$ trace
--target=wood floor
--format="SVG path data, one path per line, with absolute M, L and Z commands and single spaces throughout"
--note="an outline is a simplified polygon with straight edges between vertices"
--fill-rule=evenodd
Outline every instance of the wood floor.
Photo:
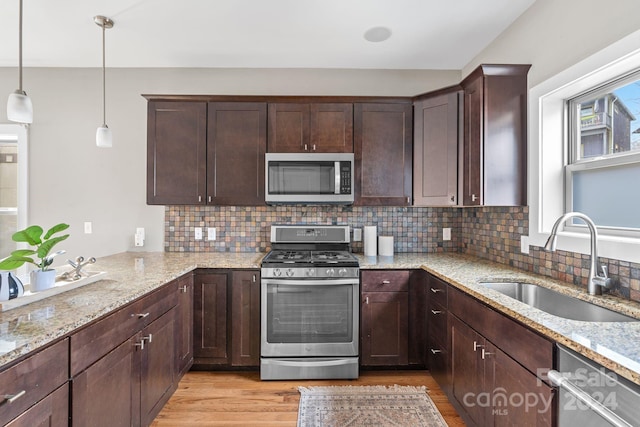
M 260 381 L 258 372 L 210 372 L 197 371 L 187 373 L 181 381 L 177 390 L 152 424 L 153 427 L 222 426 L 287 426 L 296 427 L 299 398 L 298 386 L 329 385 L 407 385 L 416 386 L 423 385 L 428 388 L 429 394 L 449 426 L 464 426 L 464 423 L 439 387 L 427 371 L 372 371 L 361 372 L 359 380 L 303 381 Z

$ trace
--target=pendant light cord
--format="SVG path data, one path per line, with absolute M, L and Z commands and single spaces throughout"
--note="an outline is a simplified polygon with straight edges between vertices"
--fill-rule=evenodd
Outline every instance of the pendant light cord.
M 23 21 L 23 1 L 21 0 L 19 2 L 19 87 L 20 93 L 23 93 L 22 89 L 23 85 L 22 68 L 22 43 Z
M 105 54 L 105 25 L 103 22 L 102 29 L 102 72 L 103 94 L 103 126 L 107 127 L 106 126 L 106 75 L 105 71 L 106 67 Z

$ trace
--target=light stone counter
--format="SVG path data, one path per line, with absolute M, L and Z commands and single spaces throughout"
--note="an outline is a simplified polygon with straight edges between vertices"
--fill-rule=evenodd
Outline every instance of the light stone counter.
M 258 269 L 264 253 L 151 253 L 127 252 L 97 259 L 91 270 L 107 271 L 106 279 L 18 308 L 0 313 L 0 366 L 10 363 L 40 347 L 56 340 L 108 313 L 197 268 Z M 424 269 L 511 317 L 529 326 L 542 334 L 579 352 L 640 385 L 640 323 L 597 323 L 566 320 L 543 312 L 478 284 L 482 280 L 519 280 L 537 284 L 640 318 L 640 304 L 626 302 L 611 296 L 592 297 L 577 287 L 495 263 L 459 254 L 397 254 L 393 257 L 367 257 L 357 254 L 362 269 Z
M 589 322 L 569 320 L 548 314 L 479 284 L 483 281 L 519 281 L 533 283 L 640 319 L 640 304 L 609 296 L 591 296 L 582 288 L 517 269 L 473 257 L 457 254 L 397 254 L 392 258 L 358 256 L 361 269 L 407 269 L 422 268 L 503 313 L 519 321 L 553 340 L 582 354 L 635 383 L 640 385 L 640 322 Z

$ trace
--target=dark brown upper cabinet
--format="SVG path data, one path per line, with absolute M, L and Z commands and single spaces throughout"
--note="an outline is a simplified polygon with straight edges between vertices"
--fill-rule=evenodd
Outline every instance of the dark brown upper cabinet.
M 459 132 L 459 100 L 462 91 L 454 89 L 449 92 L 437 94 L 414 102 L 414 136 L 413 203 L 417 206 L 454 206 L 458 204 L 458 146 L 463 132 Z
M 412 184 L 412 159 L 413 111 L 411 104 L 377 103 L 357 103 L 354 107 L 354 137 L 355 177 L 354 188 L 356 205 L 406 206 L 411 204 Z
M 323 153 L 336 152 L 353 152 L 353 104 L 349 103 L 270 103 L 268 109 L 268 151 L 286 153 L 309 152 Z
M 462 81 L 461 85 L 464 91 L 464 131 L 462 184 L 461 188 L 464 205 L 515 206 L 527 204 L 527 117 L 527 75 L 530 65 L 481 65 Z
M 181 205 L 205 203 L 206 187 L 207 104 L 203 102 L 175 102 L 149 101 L 148 106 L 147 145 L 147 203 L 151 205 L 159 204 L 164 205 L 176 204 Z

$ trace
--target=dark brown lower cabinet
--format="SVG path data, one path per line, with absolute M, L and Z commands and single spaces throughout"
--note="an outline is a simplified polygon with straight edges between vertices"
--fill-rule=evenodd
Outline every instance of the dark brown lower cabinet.
M 178 279 L 178 300 L 176 308 L 177 323 L 176 340 L 175 340 L 177 371 L 180 377 L 187 372 L 193 363 L 193 327 L 194 323 L 193 310 L 194 279 L 192 273 L 189 273 Z
M 6 425 L 8 427 L 61 427 L 69 425 L 68 410 L 69 412 L 69 385 L 66 383 L 15 419 Z
M 232 318 L 231 349 L 231 366 L 259 367 L 260 359 L 260 275 L 258 271 L 246 270 L 237 270 L 232 272 L 231 289 L 231 314 Z
M 204 272 L 195 274 L 194 283 L 194 365 L 228 365 L 227 339 L 228 335 L 227 326 L 227 280 L 228 276 L 226 272 Z

